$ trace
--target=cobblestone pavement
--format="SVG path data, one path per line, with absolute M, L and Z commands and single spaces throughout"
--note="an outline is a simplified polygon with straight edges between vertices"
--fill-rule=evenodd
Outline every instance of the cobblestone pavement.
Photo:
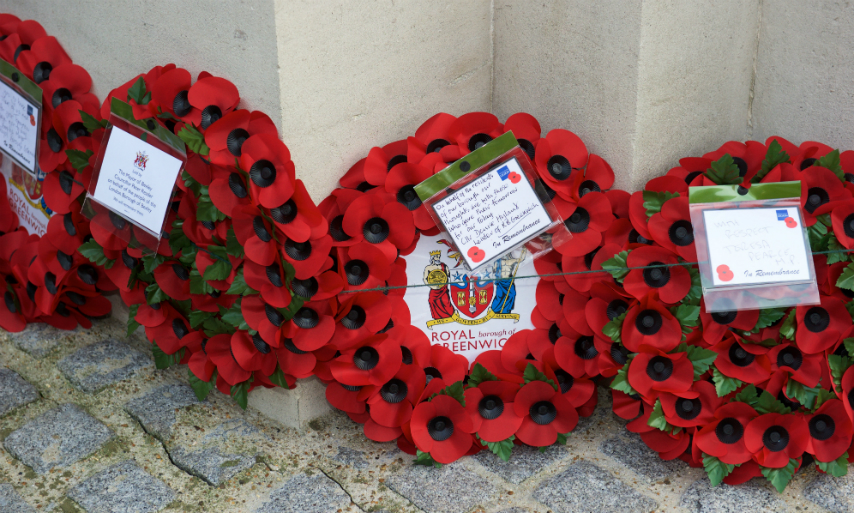
M 412 466 L 412 458 L 392 445 L 371 443 L 345 415 L 333 413 L 314 421 L 303 433 L 284 427 L 252 411 L 242 412 L 230 399 L 215 392 L 204 402 L 199 402 L 186 383 L 186 367 L 155 371 L 146 341 L 138 335 L 126 340 L 121 324 L 103 320 L 91 330 L 63 333 L 39 325 L 19 334 L 0 333 L 0 511 L 4 513 L 59 512 L 63 513 L 240 512 L 259 513 L 420 512 L 434 513 L 617 512 L 679 511 L 684 512 L 854 512 L 854 477 L 832 480 L 809 469 L 799 473 L 785 494 L 778 494 L 759 478 L 744 486 L 711 488 L 701 469 L 691 469 L 681 462 L 662 462 L 635 436 L 624 431 L 624 422 L 610 413 L 609 394 L 600 389 L 600 405 L 591 418 L 583 419 L 565 447 L 517 451 L 509 464 L 486 452 L 438 469 Z

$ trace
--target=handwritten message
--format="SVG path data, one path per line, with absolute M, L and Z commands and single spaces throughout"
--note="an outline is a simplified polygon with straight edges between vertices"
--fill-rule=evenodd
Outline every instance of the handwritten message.
M 703 211 L 714 286 L 807 281 L 811 279 L 808 262 L 810 250 L 803 236 L 802 220 L 797 207 L 773 207 L 771 208 L 709 210 Z
M 434 204 L 434 210 L 445 226 L 470 268 L 477 268 L 482 262 L 487 262 L 547 229 L 552 221 L 520 167 L 516 159 L 511 159 L 500 167 L 487 173 L 450 195 Z
M 36 149 L 39 138 L 38 129 L 38 122 L 40 118 L 40 107 L 28 100 L 14 89 L 4 82 L 0 80 L 0 149 L 15 160 L 29 172 L 36 173 L 37 159 Z
M 97 201 L 128 219 L 156 234 L 160 233 L 175 181 L 182 166 L 182 161 L 114 126 L 107 146 L 93 197 Z

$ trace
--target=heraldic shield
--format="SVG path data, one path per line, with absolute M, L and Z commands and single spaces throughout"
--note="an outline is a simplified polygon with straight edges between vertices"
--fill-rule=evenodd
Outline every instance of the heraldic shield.
M 494 291 L 494 283 L 491 281 L 485 283 L 474 277 L 465 276 L 463 283 L 457 283 L 453 284 L 450 291 L 453 304 L 455 308 L 461 316 L 473 319 L 479 317 L 490 305 L 493 299 Z

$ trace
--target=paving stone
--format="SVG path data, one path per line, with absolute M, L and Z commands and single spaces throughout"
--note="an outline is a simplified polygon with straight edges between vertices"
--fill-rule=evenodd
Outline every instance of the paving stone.
M 737 513 L 748 510 L 752 513 L 771 513 L 785 509 L 785 504 L 766 484 L 755 481 L 750 481 L 738 486 L 731 486 L 723 484 L 713 488 L 708 479 L 704 478 L 692 484 L 683 495 L 679 504 L 694 513 Z
M 18 348 L 26 352 L 36 358 L 42 358 L 58 346 L 63 339 L 71 335 L 76 331 L 64 331 L 43 323 L 29 323 L 23 331 L 16 333 L 9 333 L 10 337 Z
M 0 416 L 4 415 L 12 410 L 38 399 L 39 394 L 36 388 L 18 375 L 16 372 L 6 368 L 0 368 Z
M 629 467 L 636 473 L 652 481 L 660 480 L 676 472 L 687 468 L 686 464 L 679 459 L 668 461 L 662 460 L 656 452 L 647 447 L 637 434 L 627 433 L 620 436 L 616 436 L 606 439 L 600 446 L 600 451 Z
M 87 393 L 92 393 L 112 384 L 129 378 L 141 371 L 155 368 L 150 358 L 126 344 L 114 339 L 109 339 L 82 348 L 58 362 L 57 367 L 75 388 Z
M 236 454 L 224 454 L 220 448 L 216 447 L 191 452 L 178 445 L 168 450 L 170 458 L 175 465 L 191 475 L 197 476 L 213 486 L 226 482 L 239 473 L 253 466 L 257 462 L 256 457 Z
M 535 475 L 551 464 L 567 456 L 566 450 L 558 447 L 548 447 L 545 452 L 540 452 L 538 448 L 523 446 L 516 446 L 513 451 L 510 461 L 506 462 L 490 451 L 483 450 L 473 457 L 487 469 L 514 484 L 518 484 Z
M 456 513 L 470 509 L 489 500 L 497 491 L 493 485 L 478 475 L 463 468 L 459 462 L 438 468 L 411 465 L 399 473 L 386 479 L 385 485 L 409 500 L 418 507 L 428 513 Z
M 813 479 L 805 488 L 803 494 L 807 499 L 832 512 L 839 513 L 854 511 L 854 477 L 850 472 L 847 476 L 837 478 L 829 476 L 825 474 L 820 474 Z
M 497 513 L 530 513 L 530 510 L 524 508 L 514 507 L 515 508 L 511 508 L 503 510 Z
M 41 475 L 56 466 L 67 466 L 84 458 L 95 452 L 114 436 L 113 432 L 97 420 L 73 404 L 65 404 L 48 411 L 9 435 L 3 444 L 8 452 Z
M 35 513 L 36 510 L 22 499 L 15 490 L 11 484 L 0 484 L 0 512 L 7 513 Z
M 367 467 L 368 463 L 364 458 L 364 452 L 347 447 L 342 446 L 338 448 L 338 454 L 332 457 L 333 459 L 346 465 L 349 465 L 357 469 L 363 469 Z
M 153 513 L 161 510 L 176 499 L 176 493 L 163 482 L 147 473 L 132 460 L 127 460 L 92 476 L 71 489 L 67 495 L 83 507 L 87 513 Z
M 199 402 L 190 386 L 183 384 L 172 384 L 159 387 L 142 396 L 127 402 L 124 408 L 131 416 L 141 424 L 146 431 L 161 440 L 168 439 L 171 435 L 172 427 L 176 421 L 176 410 Z
M 654 500 L 643 495 L 628 486 L 608 472 L 588 462 L 580 462 L 571 465 L 564 471 L 540 485 L 533 495 L 535 499 L 545 504 L 557 513 L 579 513 L 586 512 L 609 513 L 647 513 L 657 508 L 657 504 Z
M 351 501 L 349 495 L 335 482 L 322 473 L 318 473 L 311 476 L 301 474 L 292 478 L 281 487 L 271 493 L 270 500 L 257 509 L 255 513 L 334 513 L 347 506 Z

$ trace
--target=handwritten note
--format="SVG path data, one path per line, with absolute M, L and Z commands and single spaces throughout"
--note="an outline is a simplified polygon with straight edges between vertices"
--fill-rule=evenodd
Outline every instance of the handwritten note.
M 176 178 L 182 166 L 182 161 L 114 126 L 105 152 L 94 194 L 95 200 L 130 220 L 156 234 L 160 233 Z
M 37 158 L 36 149 L 39 138 L 38 129 L 38 122 L 40 118 L 40 107 L 4 82 L 0 80 L 0 149 L 15 160 L 29 172 L 35 173 L 37 168 Z
M 803 236 L 802 220 L 797 207 L 773 207 L 768 208 L 709 210 L 703 212 L 709 250 L 713 284 L 717 286 L 807 281 L 811 279 L 808 262 L 810 250 Z
M 488 172 L 452 194 L 432 205 L 469 266 L 473 269 L 510 250 L 548 228 L 552 221 L 520 167 L 516 159 L 511 159 L 498 168 Z

